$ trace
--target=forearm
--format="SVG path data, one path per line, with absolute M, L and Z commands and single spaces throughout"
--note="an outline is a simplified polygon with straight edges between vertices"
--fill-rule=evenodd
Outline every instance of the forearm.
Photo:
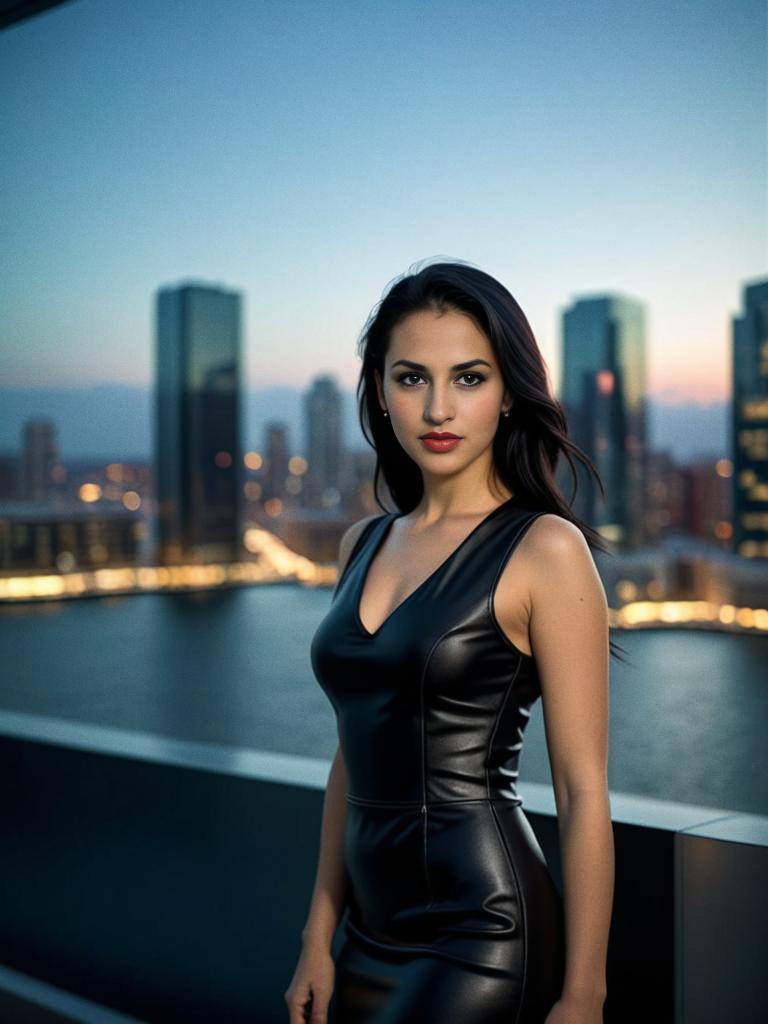
M 346 880 L 344 857 L 344 832 L 346 820 L 346 770 L 341 754 L 338 749 L 330 771 L 324 799 L 318 863 L 313 893 L 307 920 L 302 931 L 303 941 L 318 942 L 330 944 L 344 907 Z
M 564 894 L 566 945 L 566 963 L 563 996 L 601 1004 L 606 994 L 606 959 L 613 899 L 614 877 L 614 843 L 607 790 L 568 797 L 558 815 Z

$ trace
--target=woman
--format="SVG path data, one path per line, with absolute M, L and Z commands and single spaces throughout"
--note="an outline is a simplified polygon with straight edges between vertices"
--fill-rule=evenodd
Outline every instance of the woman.
M 376 491 L 381 471 L 399 512 L 367 517 L 348 529 L 340 545 L 339 578 L 330 608 L 312 640 L 312 666 L 336 713 L 339 738 L 325 797 L 317 877 L 296 971 L 285 996 L 294 1024 L 599 1024 L 606 995 L 606 953 L 613 894 L 613 843 L 607 783 L 609 638 L 606 599 L 589 547 L 605 547 L 596 533 L 576 520 L 553 482 L 557 457 L 575 455 L 598 477 L 590 460 L 569 441 L 562 409 L 549 393 L 545 366 L 527 319 L 510 293 L 488 274 L 460 261 L 433 263 L 396 281 L 369 317 L 360 340 L 363 365 L 358 389 L 362 422 L 377 452 Z M 541 695 L 559 824 L 564 895 L 557 890 L 515 788 L 522 737 L 531 705 Z M 330 942 L 348 905 L 344 943 L 334 962 Z

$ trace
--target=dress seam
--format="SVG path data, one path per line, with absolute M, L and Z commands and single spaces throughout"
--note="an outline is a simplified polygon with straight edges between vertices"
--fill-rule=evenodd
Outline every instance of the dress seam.
M 415 809 L 423 807 L 438 807 L 469 803 L 486 803 L 493 802 L 516 806 L 521 806 L 522 802 L 519 798 L 515 800 L 505 796 L 488 796 L 442 800 L 421 800 L 397 801 L 378 800 L 355 796 L 347 793 L 345 798 L 350 802 L 373 807 L 410 808 Z
M 486 790 L 490 813 L 510 869 L 520 912 L 523 941 L 523 973 L 520 997 L 517 1010 L 513 1024 L 518 1024 L 525 997 L 527 982 L 528 939 L 527 932 L 527 917 L 521 888 L 512 857 L 508 847 L 495 811 L 494 804 L 490 796 L 489 763 L 495 737 L 509 698 L 512 692 L 522 664 L 522 659 L 518 659 L 514 672 L 506 688 L 504 696 L 496 716 L 489 740 L 485 763 L 485 774 Z
M 508 683 L 500 706 L 495 718 L 493 726 L 489 738 L 484 767 L 486 790 L 486 796 L 490 801 L 491 793 L 489 774 L 489 762 L 493 748 L 493 745 L 500 722 L 522 665 L 522 661 L 518 659 L 515 669 Z
M 422 802 L 421 811 L 422 819 L 423 841 L 422 856 L 428 902 L 424 912 L 428 912 L 434 903 L 434 897 L 431 886 L 428 862 L 428 849 L 427 845 L 428 833 L 428 809 L 426 775 L 427 750 L 426 719 L 424 708 L 424 691 L 427 672 L 433 655 L 438 645 L 450 631 L 446 631 L 438 636 L 434 641 L 425 660 L 421 673 L 419 690 L 420 704 L 422 763 Z
M 518 1024 L 524 1006 L 528 984 L 528 941 L 527 914 L 523 896 L 512 856 L 510 852 L 495 810 L 493 802 L 489 802 L 490 812 L 512 874 L 520 910 L 523 952 L 523 960 L 522 981 L 519 1001 L 513 1024 Z

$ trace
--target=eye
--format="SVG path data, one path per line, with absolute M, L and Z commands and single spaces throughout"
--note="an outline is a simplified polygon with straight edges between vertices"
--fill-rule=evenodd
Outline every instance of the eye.
M 476 387 L 486 379 L 484 375 L 471 371 L 467 371 L 456 379 L 461 380 L 468 377 L 472 378 L 476 378 L 476 382 L 468 385 L 463 385 L 466 387 Z M 414 377 L 423 379 L 419 373 L 412 371 L 400 375 L 397 379 L 398 383 L 402 384 L 406 387 L 411 387 L 416 385 L 405 384 L 405 381 Z

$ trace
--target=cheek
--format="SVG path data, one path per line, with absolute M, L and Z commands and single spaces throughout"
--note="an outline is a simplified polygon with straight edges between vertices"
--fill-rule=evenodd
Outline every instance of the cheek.
M 461 412 L 463 417 L 481 431 L 489 431 L 494 432 L 498 424 L 498 419 L 501 414 L 501 396 L 497 394 L 495 389 L 483 388 L 482 393 L 473 395 L 464 402 Z
M 391 390 L 388 404 L 398 418 L 407 420 L 416 417 L 421 417 L 423 410 L 423 397 L 420 397 L 415 391 L 410 393 L 399 388 Z

